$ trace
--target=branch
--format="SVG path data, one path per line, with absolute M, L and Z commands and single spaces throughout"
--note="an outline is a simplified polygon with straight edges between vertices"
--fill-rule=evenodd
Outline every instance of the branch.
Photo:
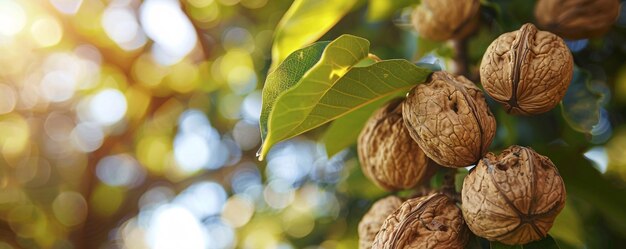
M 452 41 L 453 48 L 454 52 L 454 56 L 453 59 L 455 67 L 455 75 L 462 75 L 469 79 L 471 78 L 469 74 L 468 67 L 469 61 L 468 63 L 467 46 L 467 39 L 461 39 Z

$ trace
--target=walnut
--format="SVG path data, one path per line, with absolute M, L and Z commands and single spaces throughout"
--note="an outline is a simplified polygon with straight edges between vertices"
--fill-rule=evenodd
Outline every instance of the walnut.
M 481 80 L 486 92 L 497 101 L 505 105 L 507 111 L 511 113 L 528 115 L 544 113 L 555 107 L 560 102 L 567 90 L 573 75 L 573 60 L 572 55 L 562 39 L 552 33 L 538 30 L 531 24 L 524 24 L 520 30 L 503 34 L 491 43 L 484 55 L 480 68 Z
M 434 249 L 444 249 L 464 248 L 468 242 L 470 233 L 463 219 L 461 211 L 456 205 L 455 202 L 445 195 L 440 193 L 436 193 L 428 196 L 411 199 L 403 203 L 397 210 L 387 217 L 375 238 L 372 249 L 419 249 L 423 248 Z
M 408 189 L 413 187 L 423 180 L 427 180 L 434 172 L 435 167 L 429 164 L 429 159 L 410 136 L 408 131 L 403 123 L 402 112 L 402 99 L 395 99 L 388 103 L 373 114 L 367 122 L 360 134 L 358 140 L 358 154 L 364 174 L 377 185 L 388 190 Z
M 620 4 L 618 0 L 539 0 L 535 6 L 535 15 L 539 26 L 556 34 L 567 39 L 580 39 L 598 37 L 602 36 L 608 31 L 619 16 L 620 8 Z
M 548 158 L 537 153 L 532 149 L 519 146 L 511 146 L 497 156 L 489 152 L 472 171 L 465 177 L 462 192 L 462 208 L 465 219 L 470 229 L 477 235 L 493 241 L 499 241 L 505 244 L 525 244 L 545 237 L 552 225 L 554 220 L 565 204 L 566 193 L 563 181 L 553 163 Z
M 392 213 L 402 204 L 402 200 L 399 198 L 394 196 L 390 196 L 375 202 L 359 223 L 358 227 L 359 241 L 359 249 L 369 249 L 371 248 L 376 235 L 380 229 L 385 219 Z
M 420 5 L 413 11 L 411 17 L 413 26 L 420 36 L 431 40 L 440 41 L 463 38 L 471 34 L 478 27 L 479 19 L 478 13 L 480 8 L 480 0 L 465 0 L 461 1 L 455 0 L 422 0 Z
M 446 72 L 440 71 L 432 74 L 427 83 L 418 85 L 411 90 L 403 106 L 403 114 L 405 122 L 411 136 L 420 146 L 427 156 L 440 165 L 451 167 L 464 167 L 476 163 L 486 152 L 495 134 L 496 122 L 487 105 L 481 90 L 463 76 L 455 76 Z

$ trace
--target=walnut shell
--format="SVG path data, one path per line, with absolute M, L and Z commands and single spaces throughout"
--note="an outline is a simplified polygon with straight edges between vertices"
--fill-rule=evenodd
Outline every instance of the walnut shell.
M 556 168 L 550 159 L 537 153 L 532 149 L 519 146 L 511 146 L 497 156 L 489 152 L 472 171 L 465 177 L 462 192 L 462 208 L 464 217 L 470 229 L 477 235 L 493 241 L 497 241 L 511 245 L 528 243 L 545 237 L 559 212 L 564 208 L 566 194 L 563 181 Z
M 497 101 L 505 105 L 507 111 L 511 113 L 528 115 L 544 113 L 555 107 L 561 100 L 565 94 L 573 76 L 573 56 L 562 39 L 549 32 L 537 30 L 533 24 L 524 24 L 520 30 L 503 34 L 491 43 L 484 55 L 480 68 L 480 73 L 482 84 L 486 92 Z
M 434 172 L 433 166 L 429 164 L 429 159 L 410 136 L 408 131 L 403 123 L 402 112 L 402 99 L 395 99 L 388 103 L 373 114 L 368 121 L 358 137 L 358 154 L 364 174 L 367 177 L 377 185 L 388 190 L 394 190 L 407 189 L 411 188 L 430 177 Z
M 454 201 L 445 195 L 440 193 L 436 193 L 428 196 L 411 199 L 404 202 L 397 210 L 387 217 L 378 233 L 372 246 L 372 249 L 445 249 L 464 248 L 468 242 L 470 233 L 463 219 L 461 211 L 456 205 Z
M 411 18 L 413 26 L 419 35 L 430 40 L 439 41 L 444 41 L 450 39 L 456 39 L 463 38 L 471 34 L 478 27 L 479 21 L 479 17 L 478 13 L 480 8 L 480 0 L 465 0 L 461 1 L 455 0 L 422 0 L 420 5 L 413 10 Z
M 604 35 L 618 18 L 620 10 L 620 4 L 618 0 L 539 0 L 535 6 L 535 16 L 540 27 L 550 31 L 566 39 L 579 39 L 599 37 Z
M 359 249 L 369 249 L 371 248 L 375 238 L 381 227 L 386 218 L 398 208 L 402 204 L 402 200 L 395 196 L 390 196 L 375 202 L 369 210 L 360 221 L 358 226 L 359 244 Z
M 414 87 L 409 93 L 403 107 L 403 114 L 405 122 L 411 136 L 420 146 L 426 155 L 440 165 L 451 167 L 463 167 L 474 164 L 485 154 L 495 135 L 496 121 L 486 103 L 481 90 L 463 76 L 455 76 L 446 72 L 440 71 L 432 74 L 428 82 Z

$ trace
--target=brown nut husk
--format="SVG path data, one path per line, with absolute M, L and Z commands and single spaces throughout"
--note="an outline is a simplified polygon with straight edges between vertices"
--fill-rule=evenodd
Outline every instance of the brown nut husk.
M 404 202 L 397 210 L 387 217 L 378 233 L 372 246 L 372 249 L 445 249 L 464 248 L 469 240 L 470 232 L 464 222 L 461 211 L 456 205 L 454 201 L 445 195 L 440 193 L 436 193 L 428 196 L 411 199 Z
M 548 158 L 537 153 L 532 149 L 519 146 L 511 146 L 497 156 L 489 152 L 472 171 L 465 177 L 462 192 L 462 209 L 465 220 L 472 232 L 481 237 L 511 245 L 524 244 L 544 238 L 552 226 L 554 220 L 565 204 L 566 193 L 563 181 L 553 163 Z
M 446 72 L 440 71 L 432 74 L 428 82 L 417 86 L 410 91 L 403 107 L 403 116 L 411 137 L 416 141 L 429 158 L 442 166 L 455 167 L 463 167 L 474 164 L 485 154 L 495 135 L 496 121 L 486 103 L 482 91 L 463 76 L 455 76 Z
M 435 166 L 429 164 L 429 159 L 416 143 L 413 140 L 403 123 L 402 112 L 402 99 L 396 99 L 391 101 L 374 113 L 367 122 L 360 134 L 358 138 L 358 154 L 364 174 L 367 177 L 377 185 L 388 190 L 393 190 L 408 189 L 413 187 L 434 174 Z
M 620 4 L 618 0 L 539 0 L 535 6 L 535 16 L 539 26 L 544 29 L 548 30 L 566 39 L 581 39 L 599 37 L 603 36 L 611 27 L 618 17 L 620 10 Z
M 412 13 L 411 20 L 413 26 L 419 35 L 430 40 L 439 41 L 444 41 L 450 39 L 457 39 L 466 37 L 477 29 L 479 22 L 479 18 L 480 0 L 465 0 L 461 1 L 455 0 L 422 0 L 420 4 Z
M 386 218 L 396 210 L 399 208 L 402 203 L 401 199 L 395 196 L 389 196 L 375 202 L 369 210 L 360 221 L 358 226 L 359 244 L 359 249 L 369 249 L 371 248 L 375 238 L 381 227 Z
M 549 32 L 537 30 L 533 24 L 524 24 L 520 30 L 503 34 L 491 43 L 483 57 L 480 68 L 481 82 L 486 92 L 497 101 L 505 105 L 507 112 L 515 114 L 533 115 L 549 111 L 559 103 L 565 94 L 573 75 L 573 56 L 562 39 Z

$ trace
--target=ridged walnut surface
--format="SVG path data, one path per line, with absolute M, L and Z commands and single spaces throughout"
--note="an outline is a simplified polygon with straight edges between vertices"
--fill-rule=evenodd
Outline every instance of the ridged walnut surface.
M 598 37 L 602 36 L 610 29 L 617 19 L 620 11 L 620 4 L 618 0 L 539 0 L 535 7 L 535 15 L 540 27 L 555 33 L 564 38 L 569 39 L 580 39 Z
M 429 170 L 428 158 L 420 148 L 418 144 L 413 141 L 403 123 L 402 112 L 402 99 L 395 99 L 376 111 L 370 118 L 361 132 L 358 138 L 358 154 L 364 174 L 367 177 L 377 185 L 388 190 L 393 190 L 408 189 L 413 187 L 426 177 L 433 170 Z
M 431 40 L 440 41 L 444 41 L 450 39 L 456 39 L 465 37 L 472 33 L 477 27 L 479 22 L 479 18 L 478 14 L 480 6 L 480 0 L 422 0 L 420 5 L 412 12 L 412 23 L 419 35 Z
M 375 238 L 381 227 L 386 218 L 398 208 L 402 204 L 402 200 L 395 196 L 390 196 L 375 202 L 369 210 L 364 216 L 359 223 L 358 227 L 359 241 L 359 249 L 369 249 L 371 248 Z
M 480 162 L 476 168 L 465 177 L 462 192 L 462 209 L 466 222 L 471 230 L 478 236 L 511 245 L 518 244 L 524 244 L 544 238 L 552 226 L 554 220 L 565 204 L 566 193 L 563 181 L 553 163 L 548 158 L 537 153 L 532 149 L 519 146 L 512 146 L 497 156 L 489 152 Z
M 452 200 L 445 195 L 441 194 L 434 194 L 432 195 L 408 200 L 401 205 L 394 213 L 387 217 L 375 239 L 372 249 L 447 249 L 464 248 L 468 241 L 470 233 L 464 222 L 461 211 Z
M 420 146 L 427 156 L 440 165 L 451 167 L 464 167 L 476 163 L 486 152 L 495 134 L 496 122 L 486 103 L 482 92 L 471 82 L 462 76 L 455 76 L 446 72 L 440 71 L 432 74 L 429 82 L 417 86 L 411 90 L 403 106 L 403 114 L 406 125 L 412 137 Z
M 497 101 L 505 105 L 507 111 L 514 114 L 530 115 L 543 113 L 552 109 L 561 101 L 567 90 L 573 75 L 573 59 L 570 51 L 562 39 L 549 32 L 537 30 L 533 24 L 524 24 L 520 30 L 503 34 L 491 43 L 483 57 L 480 68 L 481 82 L 486 92 Z

